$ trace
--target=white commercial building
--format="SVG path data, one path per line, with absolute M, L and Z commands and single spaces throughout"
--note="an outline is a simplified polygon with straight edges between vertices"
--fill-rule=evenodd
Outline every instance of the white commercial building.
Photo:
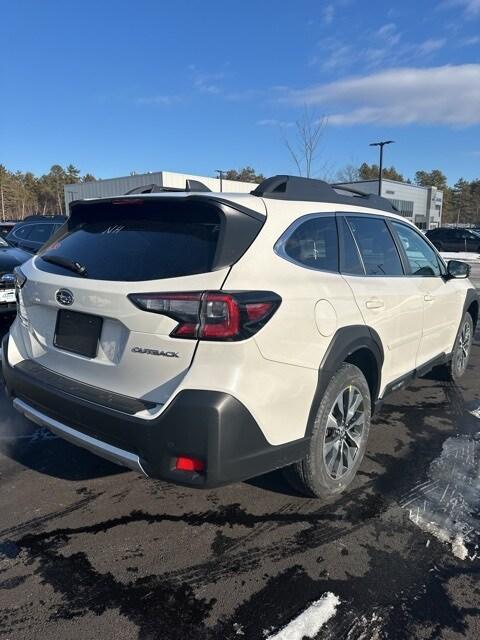
M 421 229 L 426 230 L 441 226 L 443 199 L 443 192 L 435 187 L 424 187 L 382 178 L 382 196 L 390 200 L 398 210 L 400 214 L 408 219 Z M 350 183 L 341 183 L 345 186 L 358 189 L 367 193 L 378 193 L 378 180 L 364 180 Z
M 257 186 L 253 183 L 228 180 L 188 174 L 161 171 L 142 174 L 133 174 L 129 176 L 65 185 L 64 189 L 65 201 L 65 209 L 68 213 L 69 203 L 75 200 L 89 198 L 109 197 L 122 195 L 133 189 L 154 184 L 160 187 L 185 189 L 187 179 L 200 181 L 212 191 L 217 192 L 237 192 L 246 193 L 251 191 Z

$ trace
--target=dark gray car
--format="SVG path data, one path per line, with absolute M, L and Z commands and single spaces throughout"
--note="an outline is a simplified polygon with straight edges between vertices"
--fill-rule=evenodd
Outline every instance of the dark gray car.
M 9 232 L 6 238 L 10 244 L 31 253 L 36 253 L 65 222 L 66 218 L 62 216 L 47 217 L 41 216 L 31 216 L 16 224 L 14 228 Z
M 31 254 L 10 245 L 7 241 L 0 237 L 0 317 L 16 311 L 15 292 L 15 284 L 14 269 L 29 259 Z
M 439 251 L 449 251 L 476 252 L 480 253 L 480 234 L 476 231 L 470 229 L 458 228 L 453 228 L 439 227 L 439 228 L 427 231 L 426 235 L 429 239 Z

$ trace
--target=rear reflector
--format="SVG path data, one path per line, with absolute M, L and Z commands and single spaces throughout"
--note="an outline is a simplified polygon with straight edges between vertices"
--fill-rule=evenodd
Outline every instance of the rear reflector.
M 206 340 L 229 341 L 243 340 L 257 333 L 273 315 L 281 303 L 281 298 L 275 293 L 262 291 L 240 292 L 200 292 L 132 294 L 128 297 L 136 306 L 143 310 L 168 316 L 179 322 L 170 335 L 177 338 Z
M 177 458 L 175 466 L 176 470 L 186 471 L 193 472 L 203 472 L 205 469 L 205 464 L 203 461 L 193 458 L 182 456 Z

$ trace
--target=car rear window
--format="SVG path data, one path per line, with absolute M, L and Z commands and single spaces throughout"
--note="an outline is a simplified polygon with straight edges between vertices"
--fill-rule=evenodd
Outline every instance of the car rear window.
M 134 202 L 120 200 L 115 203 L 94 203 L 77 207 L 68 223 L 41 253 L 39 258 L 59 259 L 74 262 L 85 268 L 87 278 L 116 281 L 145 281 L 204 273 L 211 271 L 217 247 L 221 226 L 221 215 L 214 207 L 200 203 L 188 206 L 182 203 Z M 76 274 L 62 266 L 39 259 L 36 264 L 39 268 L 49 272 L 73 275 Z

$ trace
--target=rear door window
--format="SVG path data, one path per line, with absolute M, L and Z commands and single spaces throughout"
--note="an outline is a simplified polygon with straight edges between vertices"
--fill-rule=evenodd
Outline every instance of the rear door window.
M 367 276 L 400 276 L 404 274 L 400 257 L 392 236 L 385 222 L 382 218 L 378 218 L 363 216 L 348 216 L 348 222 L 360 251 Z
M 28 238 L 30 233 L 32 229 L 32 225 L 26 225 L 15 229 L 13 232 L 13 234 L 16 238 L 24 240 Z
M 335 217 L 328 215 L 307 216 L 294 226 L 294 230 L 288 230 L 276 245 L 276 252 L 291 261 L 302 266 L 317 270 L 338 272 L 338 237 Z
M 63 233 L 41 252 L 40 257 L 58 258 L 75 262 L 86 269 L 86 278 L 115 281 L 143 281 L 177 277 L 209 272 L 213 264 L 221 227 L 220 215 L 215 208 L 199 203 L 188 206 L 184 204 L 151 202 L 135 206 L 124 200 L 117 204 L 108 202 L 81 206 L 79 216 L 73 213 Z M 42 270 L 71 276 L 76 274 L 61 266 L 39 259 L 36 264 Z
M 31 229 L 28 237 L 28 241 L 43 244 L 48 240 L 52 233 L 54 229 L 54 225 L 50 223 L 44 223 L 38 224 L 30 225 Z

